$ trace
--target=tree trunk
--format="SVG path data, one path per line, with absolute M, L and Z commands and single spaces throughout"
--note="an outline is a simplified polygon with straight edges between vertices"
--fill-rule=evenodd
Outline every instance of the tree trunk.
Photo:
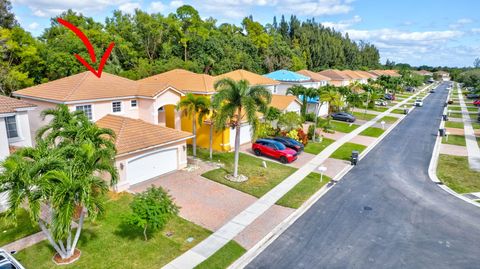
M 195 116 L 196 116 L 195 112 L 193 112 L 192 121 L 192 129 L 194 137 L 193 138 L 193 156 L 196 157 L 196 144 L 197 140 L 196 133 L 196 120 Z
M 210 122 L 210 129 L 209 146 L 209 156 L 210 160 L 212 159 L 213 151 L 213 124 L 214 123 Z
M 148 241 L 147 232 L 147 225 L 144 226 L 144 231 L 143 232 L 145 241 Z
M 42 231 L 46 236 L 48 241 L 62 258 L 63 259 L 67 258 L 67 253 L 64 253 L 60 248 L 53 238 L 53 237 L 49 230 L 47 229 L 43 220 L 39 220 L 38 222 L 40 227 Z
M 233 176 L 236 178 L 238 175 L 238 170 L 239 154 L 240 144 L 241 118 L 241 114 L 242 110 L 240 106 L 238 109 L 237 122 L 235 140 L 235 145 L 234 164 L 234 172 Z
M 74 240 L 71 246 L 71 251 L 70 249 L 69 257 L 74 254 L 74 251 L 79 239 L 83 225 L 85 216 L 86 210 L 83 206 L 81 212 L 77 229 Z
M 314 130 L 312 138 L 312 141 L 315 142 L 316 131 L 317 129 L 318 114 L 322 105 L 320 101 L 320 99 L 317 105 L 316 104 L 315 115 L 314 126 Z

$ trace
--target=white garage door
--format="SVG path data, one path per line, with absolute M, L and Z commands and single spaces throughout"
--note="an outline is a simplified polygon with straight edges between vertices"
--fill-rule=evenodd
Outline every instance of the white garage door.
M 247 124 L 242 124 L 240 132 L 240 143 L 241 145 L 247 143 L 251 141 L 251 135 L 252 137 L 251 130 L 251 125 Z M 235 146 L 235 140 L 236 130 L 234 129 L 230 129 L 230 145 L 232 149 L 233 150 Z
M 177 149 L 172 149 L 156 152 L 129 160 L 127 167 L 127 179 L 131 185 L 138 183 L 172 171 L 176 170 L 178 166 Z

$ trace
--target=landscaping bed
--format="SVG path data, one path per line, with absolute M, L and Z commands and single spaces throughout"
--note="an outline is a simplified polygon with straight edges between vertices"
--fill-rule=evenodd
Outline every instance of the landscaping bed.
M 347 142 L 337 149 L 330 157 L 331 158 L 345 160 L 349 161 L 353 150 L 357 150 L 360 153 L 367 148 L 366 146 L 349 142 Z
M 300 182 L 293 188 L 288 192 L 275 204 L 287 207 L 297 209 L 307 200 L 321 188 L 331 180 L 328 176 L 324 175 L 322 181 L 320 181 L 321 175 L 317 173 L 310 173 Z
M 323 138 L 322 141 L 323 142 L 310 142 L 305 146 L 304 151 L 305 152 L 312 154 L 318 154 L 335 141 L 335 140 L 327 138 Z
M 239 166 L 239 174 L 242 174 L 248 177 L 247 181 L 238 183 L 227 180 L 225 176 L 233 173 L 234 152 L 223 153 L 215 152 L 212 160 L 219 161 L 225 165 L 224 167 L 212 170 L 201 175 L 206 178 L 257 197 L 261 197 L 262 196 L 281 182 L 298 169 L 289 166 L 283 165 L 279 163 L 267 161 L 267 169 L 262 166 L 263 160 L 246 154 L 240 153 Z M 198 156 L 208 154 L 207 150 L 200 149 L 196 151 Z
M 129 194 L 123 193 L 118 195 L 106 202 L 106 213 L 94 222 L 90 221 L 86 222 L 77 248 L 82 252 L 80 259 L 72 264 L 61 266 L 61 268 L 89 269 L 94 268 L 160 268 L 203 240 L 212 233 L 211 232 L 180 217 L 173 217 L 161 232 L 150 233 L 148 241 L 144 241 L 143 230 L 124 224 L 123 216 L 130 211 L 129 204 L 133 196 Z M 16 253 L 16 258 L 27 268 L 43 269 L 52 268 L 60 268 L 53 263 L 52 258 L 54 251 L 47 242 L 47 240 Z M 186 242 L 189 237 L 193 238 L 193 242 Z
M 437 170 L 437 175 L 440 180 L 453 190 L 459 193 L 463 193 L 480 192 L 480 173 L 473 171 L 469 168 L 468 161 L 468 157 L 447 155 L 441 154 L 439 158 Z

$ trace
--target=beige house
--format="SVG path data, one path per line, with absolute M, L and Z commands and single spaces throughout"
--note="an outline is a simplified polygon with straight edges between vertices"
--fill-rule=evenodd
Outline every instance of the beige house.
M 324 70 L 317 73 L 321 75 L 330 78 L 329 84 L 336 86 L 348 86 L 352 81 L 351 82 L 351 77 L 346 75 L 342 71 L 333 69 L 327 69 L 329 70 Z

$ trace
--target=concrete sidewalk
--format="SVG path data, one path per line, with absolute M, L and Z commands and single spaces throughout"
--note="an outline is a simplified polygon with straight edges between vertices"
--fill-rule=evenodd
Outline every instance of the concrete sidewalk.
M 467 148 L 469 165 L 472 170 L 476 171 L 480 171 L 480 149 L 475 136 L 475 132 L 472 125 L 472 121 L 466 108 L 466 107 L 460 87 L 459 89 L 456 83 L 459 100 L 460 105 L 463 118 L 465 137 Z
M 243 231 L 259 217 L 265 213 L 278 200 L 294 187 L 310 173 L 314 171 L 325 162 L 330 155 L 341 146 L 352 139 L 366 129 L 372 126 L 383 117 L 388 115 L 392 110 L 396 109 L 416 96 L 415 94 L 379 115 L 353 131 L 343 136 L 323 150 L 310 161 L 271 190 L 239 214 L 232 219 L 210 236 L 162 268 L 173 268 L 177 269 L 184 268 L 193 268 L 208 258 L 233 239 Z M 424 88 L 426 91 L 429 87 Z

